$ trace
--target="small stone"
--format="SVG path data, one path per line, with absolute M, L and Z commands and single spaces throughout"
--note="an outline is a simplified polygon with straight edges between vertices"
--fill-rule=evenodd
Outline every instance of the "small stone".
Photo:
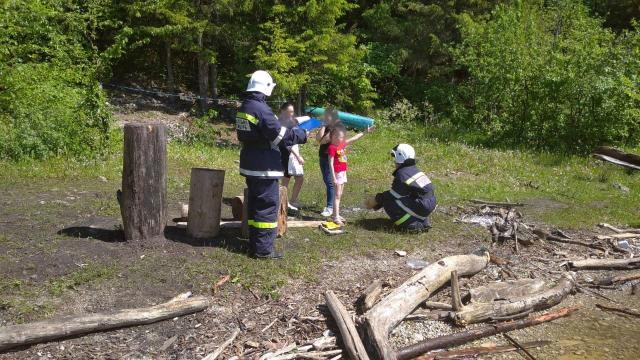
M 194 327 L 194 328 L 198 328 L 203 325 L 200 323 L 196 324 Z
M 399 250 L 395 250 L 395 254 L 401 257 L 405 257 L 407 254 L 407 252 L 405 251 Z
M 621 184 L 621 183 L 616 182 L 612 184 L 613 187 L 625 193 L 629 193 L 630 191 L 631 190 L 627 187 Z
M 247 341 L 246 343 L 245 341 L 245 346 L 253 348 L 259 348 L 260 346 L 261 345 L 257 342 L 253 341 Z

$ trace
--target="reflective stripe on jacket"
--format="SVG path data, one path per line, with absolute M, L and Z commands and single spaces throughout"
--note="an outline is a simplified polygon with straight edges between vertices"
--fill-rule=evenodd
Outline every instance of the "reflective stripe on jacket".
M 421 220 L 425 220 L 428 215 L 436 208 L 436 200 L 434 192 L 434 187 L 428 176 L 421 171 L 414 165 L 403 165 L 394 172 L 394 179 L 389 194 L 393 197 L 394 206 L 390 206 L 386 203 L 385 209 L 393 221 L 398 225 L 406 221 L 411 217 Z

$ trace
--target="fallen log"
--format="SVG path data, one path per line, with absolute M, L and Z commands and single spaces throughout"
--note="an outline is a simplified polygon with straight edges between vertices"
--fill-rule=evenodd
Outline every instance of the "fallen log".
M 233 342 L 240 332 L 240 329 L 236 327 L 229 338 L 224 342 L 213 352 L 202 358 L 202 360 L 213 360 L 217 359 L 219 355 L 221 355 L 224 350 Z
M 542 239 L 557 242 L 563 243 L 583 246 L 599 250 L 605 252 L 606 248 L 599 244 L 583 242 L 578 240 L 566 239 L 549 233 L 543 230 L 539 229 L 534 229 L 532 232 Z
M 545 286 L 545 282 L 541 279 L 522 279 L 518 280 L 515 280 L 496 282 L 475 288 L 469 290 L 469 302 L 474 303 L 487 303 L 499 300 L 511 299 L 521 297 L 539 292 L 543 290 Z
M 383 286 L 382 281 L 376 280 L 368 286 L 358 300 L 360 307 L 361 313 L 364 313 L 373 307 L 380 298 L 382 294 Z
M 640 233 L 637 233 L 628 232 L 624 233 L 619 233 L 608 235 L 598 235 L 595 237 L 599 240 L 618 239 L 625 239 L 636 238 L 640 237 Z
M 617 270 L 636 269 L 640 268 L 640 258 L 630 258 L 628 259 L 595 259 L 573 260 L 568 262 L 568 264 L 571 268 L 581 270 Z
M 149 307 L 132 309 L 127 309 L 109 313 L 101 313 L 67 317 L 25 324 L 0 327 L 0 352 L 14 347 L 46 342 L 57 339 L 81 335 L 94 332 L 118 328 L 154 323 L 159 321 L 202 311 L 209 306 L 209 299 L 203 296 L 189 298 L 177 297 L 165 303 Z
M 375 358 L 385 360 L 396 360 L 396 354 L 389 341 L 388 336 L 391 330 L 403 319 L 410 314 L 436 290 L 450 281 L 452 271 L 456 270 L 458 274 L 463 276 L 475 274 L 485 268 L 489 262 L 489 253 L 484 250 L 475 254 L 461 255 L 446 257 L 429 265 L 394 290 L 371 309 L 364 317 L 365 330 L 372 347 L 376 354 Z
M 593 285 L 604 286 L 609 286 L 634 280 L 640 279 L 640 272 L 632 272 L 634 273 L 613 276 L 602 279 L 598 281 L 593 282 Z
M 325 294 L 325 299 L 328 307 L 334 319 L 337 324 L 347 353 L 352 360 L 368 360 L 369 358 L 351 316 L 335 294 L 331 291 L 327 291 Z
M 638 311 L 634 309 L 630 309 L 626 308 L 607 305 L 601 304 L 596 304 L 596 306 L 600 309 L 604 311 L 609 311 L 626 314 L 626 315 L 630 315 L 636 317 L 640 317 L 640 311 Z
M 555 286 L 545 291 L 532 294 L 532 295 L 485 303 L 474 303 L 464 306 L 463 309 L 455 313 L 454 320 L 458 325 L 466 325 L 496 318 L 504 318 L 530 311 L 537 311 L 546 309 L 554 306 L 558 304 L 575 288 L 576 278 L 574 273 L 565 273 Z
M 614 232 L 619 234 L 620 233 L 633 233 L 640 234 L 640 229 L 621 229 L 613 226 L 607 223 L 601 223 L 597 225 L 600 227 L 606 228 L 613 231 Z
M 593 150 L 592 156 L 597 158 L 617 165 L 622 166 L 628 169 L 636 170 L 640 170 L 640 156 L 632 153 L 626 153 L 617 149 L 610 147 L 604 146 L 600 146 Z
M 481 355 L 502 353 L 520 350 L 516 346 L 510 345 L 505 345 L 499 346 L 495 344 L 487 346 L 479 346 L 456 350 L 431 352 L 417 357 L 416 360 L 426 360 L 449 359 L 464 359 L 475 358 Z M 552 343 L 552 341 L 535 341 L 520 344 L 522 347 L 527 349 L 536 348 L 548 345 Z
M 402 348 L 397 353 L 397 360 L 403 360 L 411 359 L 419 355 L 424 354 L 432 350 L 447 348 L 464 344 L 468 342 L 502 333 L 537 325 L 568 316 L 576 311 L 580 308 L 576 306 L 572 307 L 566 307 L 534 317 L 513 321 L 502 322 L 452 334 L 429 339 L 419 343 Z

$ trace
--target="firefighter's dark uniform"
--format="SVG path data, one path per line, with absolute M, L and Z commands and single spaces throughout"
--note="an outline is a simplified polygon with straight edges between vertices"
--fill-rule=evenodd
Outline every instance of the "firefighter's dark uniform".
M 414 160 L 408 160 L 393 172 L 394 178 L 391 189 L 382 193 L 376 194 L 376 202 L 379 204 L 378 208 L 383 207 L 388 216 L 389 216 L 396 226 L 408 230 L 420 231 L 430 229 L 430 224 L 428 217 L 436 206 L 436 201 L 433 185 L 428 177 L 416 167 Z
M 251 249 L 256 256 L 265 256 L 271 254 L 273 250 L 273 242 L 277 234 L 277 217 L 279 197 L 279 190 L 278 181 L 284 174 L 279 146 L 289 146 L 306 143 L 306 132 L 301 129 L 288 129 L 281 126 L 278 120 L 266 103 L 266 95 L 259 92 L 248 92 L 236 116 L 236 129 L 239 141 L 243 144 L 240 154 L 240 174 L 245 177 L 248 190 L 248 220 Z

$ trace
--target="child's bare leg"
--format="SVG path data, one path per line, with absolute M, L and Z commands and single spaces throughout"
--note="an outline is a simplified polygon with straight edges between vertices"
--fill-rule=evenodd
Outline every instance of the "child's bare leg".
M 340 203 L 341 197 L 343 192 L 344 184 L 336 184 L 335 187 L 334 205 L 333 210 L 333 221 L 339 224 L 342 224 L 339 213 L 340 209 Z
M 304 181 L 304 177 L 302 176 L 295 176 L 293 189 L 292 194 L 290 201 L 293 202 L 297 202 L 298 197 L 302 186 Z

